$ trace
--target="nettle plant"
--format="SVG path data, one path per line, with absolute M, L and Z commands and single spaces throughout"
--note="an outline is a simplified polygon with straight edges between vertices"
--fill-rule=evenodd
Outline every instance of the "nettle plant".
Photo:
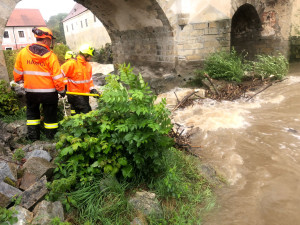
M 60 150 L 56 162 L 58 166 L 56 169 L 56 178 L 65 178 L 75 174 L 77 178 L 82 182 L 86 182 L 92 180 L 95 176 L 108 174 L 117 175 L 127 178 L 139 174 L 145 177 L 149 177 L 153 176 L 162 169 L 162 153 L 173 145 L 172 141 L 167 135 L 172 128 L 171 122 L 169 118 L 170 112 L 165 108 L 166 103 L 164 99 L 160 104 L 154 104 L 156 97 L 142 78 L 141 74 L 137 75 L 132 73 L 132 68 L 124 64 L 119 67 L 120 75 L 110 75 L 107 79 L 107 84 L 98 103 L 98 109 L 87 114 L 81 114 L 70 117 L 61 122 L 61 128 L 57 135 L 60 137 L 56 147 Z

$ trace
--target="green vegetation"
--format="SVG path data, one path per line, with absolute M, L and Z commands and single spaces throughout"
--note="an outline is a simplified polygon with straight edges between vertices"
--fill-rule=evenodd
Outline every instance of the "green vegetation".
M 24 150 L 20 149 L 16 149 L 13 155 L 13 159 L 17 161 L 18 161 L 22 160 L 25 156 L 25 154 Z
M 14 80 L 13 73 L 16 57 L 20 50 L 5 50 L 4 52 L 3 50 L 6 66 L 9 77 L 9 81 Z
M 95 55 L 93 57 L 93 61 L 104 64 L 112 64 L 113 62 L 112 47 L 110 43 L 106 43 L 104 47 L 99 50 L 97 50 L 95 51 Z
M 21 108 L 12 115 L 6 115 L 1 118 L 1 115 L 0 117 L 3 122 L 9 123 L 19 120 L 26 120 L 26 107 L 22 107 L 24 108 Z
M 76 224 L 129 224 L 139 213 L 134 211 L 128 201 L 133 194 L 141 188 L 156 193 L 162 203 L 163 215 L 151 215 L 145 218 L 150 224 L 200 224 L 202 212 L 214 205 L 210 187 L 204 178 L 200 176 L 194 161 L 177 150 L 172 148 L 173 140 L 167 136 L 173 126 L 169 118 L 170 112 L 165 108 L 166 103 L 164 99 L 160 104 L 154 105 L 156 97 L 145 82 L 140 74 L 136 75 L 132 73 L 132 67 L 124 65 L 119 66 L 120 75 L 110 75 L 107 79 L 107 84 L 98 103 L 98 109 L 89 113 L 76 115 L 65 119 L 60 124 L 60 129 L 56 137 L 60 140 L 56 144 L 59 154 L 55 161 L 57 165 L 53 182 L 48 184 L 50 191 L 47 200 L 61 200 L 67 211 L 71 213 Z
M 257 55 L 255 61 L 247 61 L 242 55 L 238 55 L 234 49 L 230 52 L 225 52 L 223 51 L 214 53 L 206 59 L 203 70 L 195 70 L 195 76 L 189 85 L 203 86 L 203 80 L 207 79 L 203 74 L 208 74 L 211 78 L 219 80 L 231 81 L 239 83 L 250 78 L 260 77 L 262 79 L 271 78 L 276 80 L 280 80 L 284 78 L 288 72 L 289 64 L 287 60 L 283 55 L 279 54 L 277 56 L 261 55 Z M 248 76 L 244 75 L 248 72 Z
M 243 75 L 244 75 L 245 67 L 243 63 L 243 59 L 234 49 L 230 52 L 227 52 L 223 51 L 214 53 L 209 56 L 206 60 L 205 62 L 204 69 L 205 73 L 209 74 L 210 77 L 214 79 L 220 79 L 224 80 L 231 81 L 241 82 Z
M 18 100 L 16 95 L 15 92 L 12 91 L 9 86 L 8 83 L 3 80 L 0 80 L 0 94 L 1 92 L 0 99 L 0 118 L 4 117 L 8 115 L 16 115 L 16 114 L 19 110 Z
M 272 78 L 273 75 L 275 80 L 282 80 L 284 77 L 288 72 L 289 68 L 289 64 L 287 60 L 283 55 L 279 54 L 278 56 L 261 55 L 257 55 L 257 59 L 253 64 L 253 69 L 255 76 L 261 77 L 263 79 L 268 78 Z
M 158 195 L 162 201 L 164 215 L 162 219 L 156 216 L 151 216 L 149 219 L 151 224 L 201 224 L 202 217 L 204 213 L 212 209 L 215 205 L 215 200 L 210 186 L 206 180 L 202 177 L 197 169 L 199 165 L 198 159 L 191 156 L 188 156 L 181 152 L 173 148 L 172 148 L 163 156 L 165 168 L 164 172 L 159 177 L 154 180 L 150 186 Z
M 18 222 L 18 218 L 15 216 L 13 215 L 18 212 L 13 208 L 12 209 L 8 209 L 0 207 L 0 224 L 3 225 L 7 225 L 14 224 Z
M 66 43 L 63 26 L 62 21 L 67 15 L 67 13 L 60 13 L 58 14 L 50 17 L 48 22 L 46 23 L 48 28 L 52 30 L 53 34 L 53 35 L 56 39 L 56 43 L 62 43 L 66 44 Z
M 53 49 L 53 51 L 56 55 L 58 58 L 60 64 L 63 64 L 65 61 L 65 53 L 70 50 L 68 46 L 64 44 L 56 44 Z
M 107 84 L 98 105 L 99 109 L 87 114 L 81 114 L 70 117 L 61 122 L 61 128 L 58 134 L 59 138 L 59 142 L 57 142 L 57 148 L 61 150 L 57 159 L 59 166 L 57 170 L 62 177 L 68 177 L 76 173 L 81 182 L 92 181 L 95 175 L 102 173 L 107 174 L 118 174 L 124 177 L 131 177 L 135 174 L 152 175 L 159 172 L 161 167 L 161 156 L 163 151 L 172 145 L 171 139 L 166 136 L 173 127 L 169 118 L 170 113 L 165 107 L 165 101 L 155 106 L 153 102 L 157 98 L 152 93 L 149 86 L 144 82 L 141 75 L 137 76 L 132 73 L 132 69 L 123 65 L 120 69 L 120 76 L 112 75 L 107 79 Z M 129 86 L 129 91 L 123 85 L 123 84 Z
M 56 217 L 52 219 L 50 224 L 53 225 L 72 225 L 70 223 L 61 221 L 62 220 L 58 217 Z

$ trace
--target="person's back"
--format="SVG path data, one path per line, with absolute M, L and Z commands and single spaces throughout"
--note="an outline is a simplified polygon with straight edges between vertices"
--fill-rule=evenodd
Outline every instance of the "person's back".
M 76 60 L 69 60 L 62 65 L 62 70 L 68 80 L 68 84 L 67 87 L 69 92 L 86 93 L 91 93 L 100 94 L 96 90 L 93 83 L 92 76 L 92 67 L 89 62 L 91 58 L 94 54 L 94 49 L 88 45 L 83 45 L 80 49 L 79 55 L 77 56 Z M 74 109 L 76 113 L 86 113 L 92 110 L 89 104 L 89 96 L 68 95 L 68 101 L 71 105 L 72 109 Z
M 26 110 L 27 118 L 27 129 L 28 127 L 27 137 L 31 140 L 38 140 L 40 137 L 40 131 L 39 127 L 40 123 L 40 103 L 43 107 L 44 119 L 44 126 L 46 130 L 46 137 L 52 139 L 58 127 L 57 119 L 57 115 L 58 93 L 65 96 L 65 91 L 61 69 L 57 57 L 50 49 L 51 44 L 54 38 L 51 31 L 48 28 L 42 27 L 40 28 L 34 28 L 33 31 L 37 39 L 37 43 L 29 45 L 25 48 L 21 50 L 17 56 L 14 71 L 13 70 L 15 82 L 24 82 L 24 88 L 26 92 L 27 112 Z

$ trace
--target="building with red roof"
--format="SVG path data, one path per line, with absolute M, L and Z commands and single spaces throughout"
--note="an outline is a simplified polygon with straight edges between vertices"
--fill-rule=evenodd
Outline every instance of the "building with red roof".
M 42 16 L 38 9 L 23 9 L 15 8 L 7 22 L 3 36 L 2 47 L 3 50 L 9 50 L 7 49 L 13 50 L 22 48 L 29 44 L 37 42 L 32 31 L 32 27 L 45 27 L 46 25 L 45 21 Z

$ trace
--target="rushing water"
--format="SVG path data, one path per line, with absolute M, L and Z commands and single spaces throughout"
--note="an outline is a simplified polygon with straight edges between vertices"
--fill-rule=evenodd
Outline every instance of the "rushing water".
M 204 104 L 195 105 L 183 110 L 177 110 L 174 115 L 174 121 L 187 127 L 198 128 L 198 132 L 192 136 L 193 146 L 201 145 L 202 149 L 197 152 L 205 163 L 209 163 L 229 182 L 217 191 L 217 207 L 205 219 L 204 225 L 300 225 L 300 65 L 296 64 L 292 66 L 287 80 L 275 84 L 264 91 L 249 101 L 241 100 L 234 102 L 217 102 L 205 99 Z

